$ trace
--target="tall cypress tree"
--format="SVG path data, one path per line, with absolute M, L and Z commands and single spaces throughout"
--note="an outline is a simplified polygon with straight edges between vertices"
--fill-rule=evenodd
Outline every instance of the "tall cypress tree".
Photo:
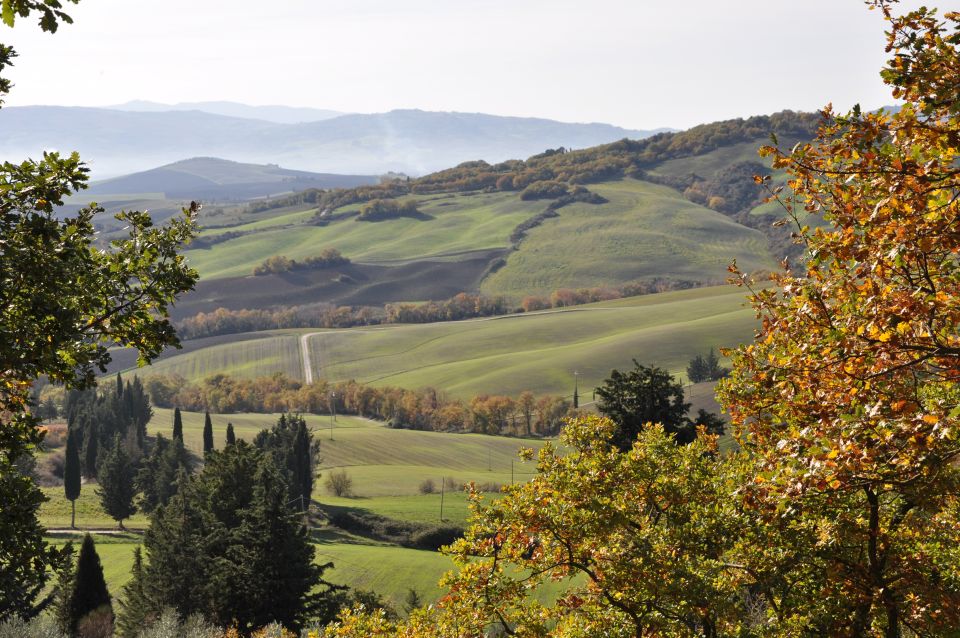
M 88 422 L 88 426 L 86 429 L 86 438 L 84 452 L 84 473 L 89 478 L 96 478 L 97 474 L 97 466 L 99 454 L 99 435 L 97 423 L 93 420 Z
M 131 572 L 131 578 L 123 588 L 122 598 L 119 602 L 120 609 L 117 618 L 117 627 L 119 635 L 125 638 L 133 638 L 139 634 L 151 612 L 151 607 L 143 575 L 142 548 L 138 545 L 135 550 L 134 557 L 134 562 Z
M 205 418 L 203 432 L 203 449 L 204 455 L 209 454 L 214 448 L 213 431 L 211 418 L 208 410 L 205 414 Z
M 76 632 L 78 623 L 86 616 L 92 612 L 99 610 L 107 611 L 112 614 L 111 600 L 106 584 L 100 559 L 96 551 L 92 536 L 88 533 L 84 537 L 78 557 L 76 570 L 69 599 L 69 621 L 71 635 Z
M 77 434 L 72 431 L 68 431 L 65 455 L 64 480 L 65 497 L 71 501 L 71 528 L 75 528 L 75 501 L 80 496 L 81 490 L 81 473 L 80 460 L 76 442 Z
M 97 492 L 104 510 L 115 520 L 118 521 L 119 528 L 123 529 L 123 520 L 137 511 L 133 501 L 136 491 L 134 482 L 135 478 L 135 469 L 124 450 L 120 437 L 116 435 L 112 446 L 104 455 L 98 470 L 98 480 L 100 487 Z
M 183 442 L 183 426 L 181 413 L 179 407 L 176 407 L 174 411 L 174 417 L 173 426 L 172 439 Z
M 116 376 L 116 393 L 117 397 L 122 397 L 124 392 L 124 387 L 120 372 L 118 372 Z
M 226 444 L 231 445 L 235 444 L 236 440 L 235 433 L 232 423 L 228 422 L 226 433 Z

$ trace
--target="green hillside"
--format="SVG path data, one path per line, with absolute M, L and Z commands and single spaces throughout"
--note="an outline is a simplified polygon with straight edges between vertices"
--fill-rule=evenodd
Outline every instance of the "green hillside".
M 411 325 L 390 325 L 340 330 L 287 330 L 218 337 L 203 341 L 206 347 L 192 347 L 202 342 L 188 342 L 188 351 L 167 357 L 136 373 L 142 375 L 176 373 L 196 382 L 216 373 L 253 377 L 283 371 L 295 378 L 302 378 L 298 336 L 307 334 L 314 377 L 335 380 L 353 379 L 375 385 L 390 385 L 414 388 L 432 386 L 464 398 L 483 392 L 515 394 L 526 388 L 539 393 L 570 394 L 574 369 L 580 372 L 584 387 L 592 388 L 608 376 L 611 369 L 629 366 L 632 358 L 669 369 L 682 377 L 690 357 L 721 345 L 734 345 L 752 338 L 753 312 L 744 307 L 743 290 L 722 286 L 635 297 L 563 309 L 477 320 Z
M 590 185 L 590 189 L 610 201 L 603 205 L 574 204 L 561 208 L 559 218 L 550 219 L 530 231 L 518 250 L 509 256 L 505 266 L 484 280 L 480 290 L 488 294 L 501 294 L 516 298 L 531 294 L 548 295 L 555 289 L 616 285 L 633 280 L 658 278 L 722 282 L 726 276 L 726 266 L 735 258 L 746 271 L 772 268 L 774 264 L 762 233 L 738 224 L 726 216 L 683 199 L 678 192 L 670 188 L 632 179 Z
M 250 275 L 254 266 L 271 256 L 281 254 L 294 259 L 304 259 L 317 254 L 325 247 L 335 247 L 352 260 L 364 263 L 400 262 L 440 257 L 456 258 L 458 253 L 508 247 L 510 234 L 514 227 L 543 208 L 540 202 L 523 202 L 511 193 L 478 193 L 464 197 L 457 195 L 423 197 L 420 210 L 433 218 L 425 220 L 406 218 L 374 223 L 355 221 L 351 218 L 333 222 L 326 226 L 311 225 L 301 218 L 301 223 L 282 229 L 265 227 L 259 232 L 216 244 L 212 249 L 189 249 L 184 253 L 203 280 Z

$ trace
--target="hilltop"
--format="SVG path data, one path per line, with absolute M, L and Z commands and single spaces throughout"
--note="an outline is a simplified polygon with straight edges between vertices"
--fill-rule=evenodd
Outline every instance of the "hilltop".
M 625 129 L 606 124 L 567 123 L 544 119 L 496 116 L 487 114 L 401 110 L 372 114 L 349 114 L 318 121 L 287 123 L 194 110 L 138 111 L 80 107 L 29 106 L 4 108 L 0 113 L 0 157 L 34 157 L 44 150 L 79 151 L 98 177 L 114 176 L 147 169 L 193 156 L 215 156 L 259 164 L 280 164 L 324 173 L 380 174 L 392 171 L 410 174 L 421 174 L 455 165 L 467 159 L 482 158 L 493 163 L 514 157 L 525 157 L 549 147 L 560 146 L 583 148 L 628 137 L 641 138 L 656 132 Z M 262 111 L 229 109 L 225 112 L 264 116 Z
M 363 175 L 338 175 L 286 169 L 274 164 L 266 165 L 243 163 L 211 157 L 197 157 L 176 162 L 146 171 L 106 180 L 93 182 L 83 195 L 161 193 L 168 199 L 225 200 L 242 200 L 273 195 L 314 188 L 322 189 L 345 188 L 374 184 L 378 181 L 378 177 Z

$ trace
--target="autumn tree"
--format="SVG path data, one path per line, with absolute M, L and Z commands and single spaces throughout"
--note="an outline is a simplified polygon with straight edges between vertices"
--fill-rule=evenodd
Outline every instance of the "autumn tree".
M 904 105 L 896 112 L 853 112 L 840 116 L 827 107 L 816 141 L 784 151 L 772 146 L 762 150 L 789 178 L 785 189 L 773 190 L 806 253 L 804 261 L 772 276 L 772 287 L 755 287 L 734 267 L 737 282 L 751 287 L 750 298 L 762 325 L 754 343 L 733 351 L 733 376 L 722 384 L 721 395 L 742 446 L 758 459 L 757 472 L 741 493 L 753 515 L 777 522 L 785 531 L 768 547 L 745 550 L 739 563 L 761 569 L 789 556 L 777 569 L 804 596 L 774 602 L 778 621 L 817 635 L 871 636 L 950 635 L 960 624 L 960 502 L 960 276 L 958 220 L 960 216 L 960 13 L 921 9 L 898 18 L 886 0 L 871 1 L 889 23 L 887 51 L 892 55 L 881 75 Z M 827 221 L 811 230 L 808 218 Z

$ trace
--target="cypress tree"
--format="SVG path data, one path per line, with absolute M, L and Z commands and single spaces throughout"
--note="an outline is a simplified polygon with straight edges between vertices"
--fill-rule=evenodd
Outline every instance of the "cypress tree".
M 172 437 L 173 440 L 178 440 L 183 442 L 183 426 L 181 413 L 179 408 L 177 407 L 174 412 L 174 417 Z
M 88 422 L 87 433 L 84 452 L 84 469 L 85 475 L 89 478 L 96 478 L 97 474 L 97 467 L 99 452 L 99 437 L 97 425 L 95 421 Z
M 117 397 L 122 397 L 124 392 L 124 388 L 122 379 L 119 371 L 116 376 L 116 391 Z
M 233 445 L 236 441 L 234 429 L 232 423 L 228 423 L 226 433 L 226 445 Z
M 123 588 L 122 598 L 119 602 L 120 609 L 117 618 L 117 627 L 119 635 L 125 638 L 132 638 L 138 635 L 142 629 L 151 611 L 151 607 L 143 575 L 142 548 L 138 545 L 135 550 L 134 557 L 134 562 L 131 572 L 131 578 Z
M 63 549 L 63 562 L 57 574 L 53 604 L 53 615 L 56 623 L 62 633 L 69 634 L 71 622 L 70 611 L 70 599 L 72 595 L 75 572 L 74 557 L 75 552 L 72 540 L 68 540 Z
M 214 448 L 213 431 L 211 418 L 208 410 L 205 414 L 205 418 L 203 432 L 203 449 L 204 455 L 209 454 Z
M 75 528 L 75 502 L 81 492 L 81 471 L 79 454 L 77 449 L 76 438 L 77 434 L 69 430 L 66 445 L 64 475 L 64 481 L 65 497 L 71 501 L 71 528 Z
M 71 635 L 76 632 L 78 623 L 86 616 L 92 612 L 102 610 L 112 614 L 111 600 L 106 584 L 100 559 L 96 551 L 92 536 L 88 533 L 84 537 L 77 560 L 76 570 L 69 599 L 69 622 Z
M 122 521 L 137 511 L 133 501 L 135 494 L 135 487 L 134 483 L 135 475 L 134 467 L 123 448 L 119 435 L 116 435 L 112 446 L 104 456 L 98 470 L 98 480 L 100 487 L 97 492 L 104 510 L 118 523 L 120 529 L 124 529 Z

